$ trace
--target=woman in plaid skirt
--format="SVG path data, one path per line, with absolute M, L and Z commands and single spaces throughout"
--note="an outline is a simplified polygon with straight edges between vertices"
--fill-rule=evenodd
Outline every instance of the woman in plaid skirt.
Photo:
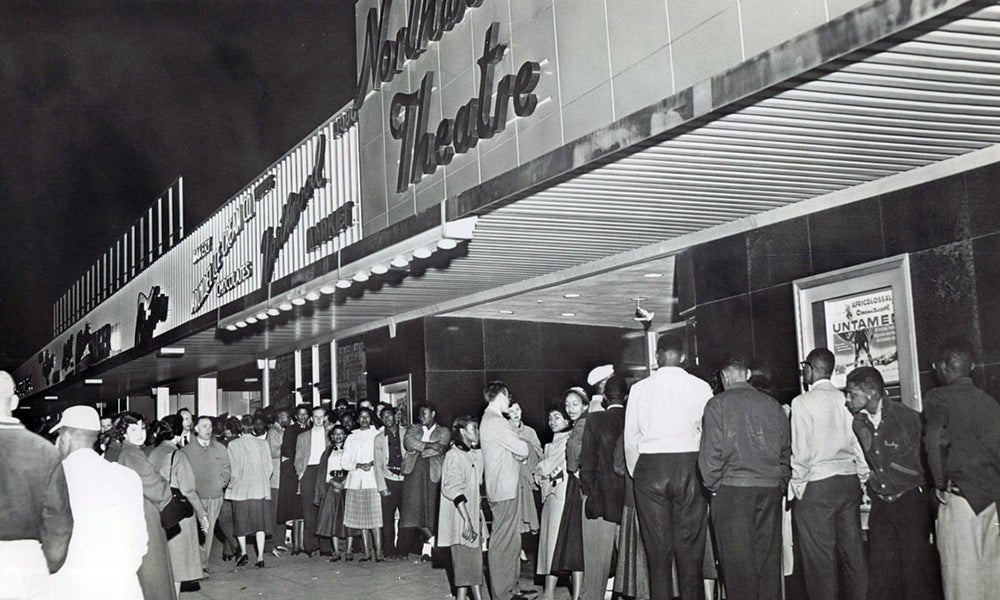
M 372 546 L 374 542 L 374 558 L 377 563 L 383 561 L 381 542 L 382 515 L 380 494 L 385 492 L 386 488 L 383 475 L 375 466 L 380 463 L 375 459 L 377 442 L 385 443 L 385 438 L 372 425 L 372 412 L 366 408 L 362 408 L 357 415 L 357 428 L 352 431 L 345 442 L 342 466 L 348 473 L 345 483 L 346 497 L 345 501 L 344 522 L 345 527 L 362 531 L 365 555 L 360 561 L 367 561 L 373 559 Z

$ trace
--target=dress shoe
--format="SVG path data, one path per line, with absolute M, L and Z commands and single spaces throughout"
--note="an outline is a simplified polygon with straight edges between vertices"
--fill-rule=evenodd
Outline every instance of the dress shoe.
M 309 552 L 308 553 L 309 558 L 314 558 L 320 555 L 320 551 L 318 550 L 314 550 Z
M 237 568 L 242 567 L 248 564 L 249 560 L 248 556 L 245 553 L 238 558 L 236 562 L 236 566 Z
M 344 560 L 347 562 L 352 562 L 354 559 L 354 554 L 349 552 L 344 555 Z
M 235 556 L 224 551 L 222 554 L 222 560 L 225 562 L 232 560 Z
M 265 564 L 263 559 L 256 561 L 255 566 L 257 568 L 264 568 Z
M 328 559 L 328 562 L 333 563 L 337 562 L 341 560 L 341 555 L 339 553 L 332 555 L 332 557 Z

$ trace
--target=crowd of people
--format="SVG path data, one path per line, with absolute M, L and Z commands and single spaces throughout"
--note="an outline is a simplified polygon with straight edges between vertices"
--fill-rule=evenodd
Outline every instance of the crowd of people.
M 387 404 L 330 402 L 227 418 L 194 415 L 186 408 L 151 423 L 132 411 L 102 419 L 92 406 L 69 407 L 49 433 L 54 444 L 26 430 L 12 415 L 18 402 L 10 376 L 0 371 L 0 552 L 0 597 L 35 598 L 44 591 L 63 590 L 62 597 L 176 599 L 186 584 L 206 578 L 214 539 L 222 544 L 222 558 L 238 567 L 265 567 L 266 557 L 289 553 L 334 561 L 384 561 L 445 548 L 456 598 L 482 599 L 486 565 L 491 599 L 526 599 L 540 593 L 521 583 L 521 564 L 532 554 L 543 600 L 552 600 L 560 581 L 567 581 L 572 599 L 599 600 L 611 590 L 620 597 L 659 600 L 705 598 L 718 578 L 727 600 L 783 598 L 783 574 L 800 567 L 810 600 L 912 599 L 985 600 L 1000 591 L 1000 403 L 972 384 L 973 349 L 963 340 L 948 340 L 933 367 L 942 385 L 925 393 L 923 414 L 889 398 L 881 372 L 867 365 L 849 372 L 844 391 L 834 388 L 835 356 L 825 348 L 814 349 L 799 366 L 807 391 L 782 406 L 740 353 L 726 357 L 712 384 L 686 372 L 683 342 L 664 334 L 655 349 L 659 368 L 632 386 L 609 365 L 592 370 L 586 387 L 570 387 L 545 414 L 551 437 L 522 422 L 522 408 L 502 381 L 487 384 L 483 412 L 440 424 L 433 403 L 421 405 L 414 423 Z M 871 504 L 865 546 L 860 507 L 866 495 Z M 537 533 L 537 547 L 525 552 L 524 534 Z M 797 565 L 790 564 L 793 527 Z

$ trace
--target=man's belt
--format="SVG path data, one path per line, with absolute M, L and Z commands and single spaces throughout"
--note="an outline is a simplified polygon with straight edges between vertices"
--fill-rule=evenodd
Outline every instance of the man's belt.
M 904 496 L 914 491 L 918 491 L 922 494 L 924 490 L 922 485 L 896 494 L 885 494 L 873 493 L 872 495 L 881 501 L 887 503 L 892 503 L 898 500 Z

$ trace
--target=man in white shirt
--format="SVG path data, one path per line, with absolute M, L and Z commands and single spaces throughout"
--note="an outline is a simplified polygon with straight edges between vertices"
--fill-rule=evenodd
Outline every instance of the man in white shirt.
M 322 455 L 329 444 L 326 408 L 315 406 L 312 410 L 312 427 L 298 435 L 295 459 L 295 467 L 299 482 L 299 490 L 301 497 L 304 530 L 302 539 L 303 551 L 311 557 L 319 556 L 319 538 L 315 535 L 318 507 L 313 504 L 315 490 L 320 472 L 319 466 Z
M 648 558 L 651 600 L 669 600 L 671 596 L 671 564 L 676 559 L 681 600 L 701 598 L 707 521 L 707 503 L 702 494 L 697 472 L 697 464 L 705 405 L 712 396 L 711 387 L 704 381 L 687 373 L 680 366 L 685 359 L 683 340 L 673 335 L 664 335 L 657 343 L 658 369 L 650 376 L 635 384 L 631 389 L 625 417 L 624 448 L 627 467 L 634 479 L 634 488 L 639 525 Z
M 63 463 L 74 520 L 74 528 L 66 560 L 61 570 L 53 577 L 54 597 L 77 598 L 101 598 L 105 600 L 141 600 L 143 596 L 137 572 L 147 548 L 148 539 L 143 510 L 143 494 L 141 480 L 133 470 L 103 459 L 92 449 L 101 429 L 97 411 L 88 406 L 73 406 L 65 410 L 60 421 L 52 430 L 60 432 L 55 445 L 64 458 Z
M 829 381 L 835 369 L 835 356 L 827 348 L 817 348 L 810 352 L 801 366 L 804 382 L 809 390 L 793 399 L 791 407 L 792 446 L 790 491 L 797 500 L 793 512 L 807 590 L 811 600 L 835 600 L 839 599 L 838 571 L 842 572 L 847 600 L 863 600 L 867 593 L 867 574 L 860 522 L 860 508 L 863 482 L 867 480 L 869 471 L 862 449 L 852 428 L 853 418 L 846 407 L 844 394 Z
M 483 394 L 487 403 L 480 427 L 480 445 L 483 453 L 485 489 L 493 517 L 493 527 L 489 542 L 488 559 L 491 583 L 491 596 L 493 600 L 507 600 L 523 598 L 518 591 L 518 581 L 520 573 L 519 557 L 521 548 L 520 521 L 517 498 L 520 468 L 519 463 L 527 458 L 529 450 L 527 442 L 516 433 L 510 423 L 503 415 L 510 407 L 510 396 L 506 385 L 498 380 L 488 384 Z

